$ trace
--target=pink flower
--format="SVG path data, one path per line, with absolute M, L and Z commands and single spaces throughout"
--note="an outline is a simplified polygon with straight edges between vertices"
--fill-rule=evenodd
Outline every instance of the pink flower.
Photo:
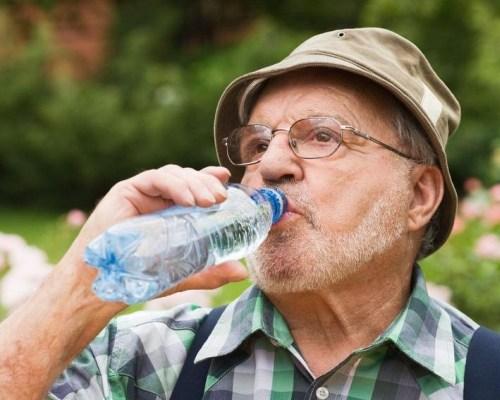
M 6 253 L 21 252 L 27 245 L 23 238 L 17 235 L 0 233 L 0 250 Z
M 494 202 L 500 202 L 500 184 L 496 184 L 490 188 L 490 194 Z
M 30 296 L 34 293 L 44 279 L 52 269 L 49 265 L 37 265 L 32 267 L 32 271 L 12 269 L 6 274 L 0 284 L 0 301 L 10 312 L 24 302 Z
M 465 199 L 461 204 L 460 211 L 463 217 L 467 220 L 481 217 L 484 211 L 485 207 L 482 203 L 468 199 Z
M 0 272 L 7 267 L 7 260 L 6 255 L 2 252 L 0 252 Z
M 0 233 L 0 269 L 4 268 L 8 266 L 9 269 L 0 283 L 0 303 L 10 311 L 21 303 L 34 292 L 44 278 L 53 269 L 47 260 L 47 255 L 43 251 L 36 247 L 28 245 L 20 236 Z
M 22 251 L 10 252 L 9 257 L 10 267 L 13 269 L 27 271 L 33 271 L 39 266 L 48 265 L 47 257 L 46 253 L 40 249 L 33 246 L 26 245 Z
M 478 239 L 474 251 L 479 257 L 487 259 L 495 260 L 500 260 L 500 237 L 494 234 L 487 234 Z
M 451 235 L 459 234 L 460 233 L 464 230 L 465 226 L 465 222 L 464 221 L 461 217 L 457 215 L 455 218 L 451 233 Z
M 427 289 L 430 296 L 434 298 L 442 301 L 448 303 L 450 302 L 452 296 L 452 292 L 450 288 L 446 286 L 440 285 L 435 284 L 430 282 L 427 282 Z
M 464 183 L 464 188 L 468 193 L 472 193 L 482 188 L 482 183 L 478 178 L 472 177 L 467 179 L 466 179 Z
M 87 215 L 81 210 L 77 209 L 73 209 L 68 212 L 68 213 L 66 217 L 66 222 L 69 226 L 77 228 L 82 226 L 85 222 L 87 218 Z
M 500 224 L 500 203 L 498 203 L 493 205 L 486 210 L 484 214 L 484 218 L 488 224 L 494 225 L 496 224 Z

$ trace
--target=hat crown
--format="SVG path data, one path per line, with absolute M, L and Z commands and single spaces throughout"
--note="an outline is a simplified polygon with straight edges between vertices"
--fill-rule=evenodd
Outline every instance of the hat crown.
M 395 86 L 402 85 L 407 89 L 403 96 L 410 94 L 411 100 L 421 107 L 429 120 L 437 128 L 439 144 L 444 148 L 450 135 L 454 133 L 459 123 L 461 114 L 460 105 L 456 98 L 438 76 L 424 55 L 417 46 L 405 38 L 391 31 L 381 28 L 356 28 L 339 30 L 318 34 L 308 39 L 295 48 L 285 59 L 317 54 L 322 54 L 340 59 L 356 65 L 360 68 L 374 73 L 380 78 Z

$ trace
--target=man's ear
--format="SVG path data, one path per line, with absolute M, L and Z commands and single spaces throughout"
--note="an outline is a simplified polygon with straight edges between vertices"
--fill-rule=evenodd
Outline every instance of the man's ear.
M 413 186 L 413 196 L 408 213 L 408 227 L 410 231 L 417 231 L 427 224 L 439 206 L 443 197 L 444 191 L 444 187 L 442 174 L 439 168 L 435 166 L 417 165 L 411 172 L 411 179 Z

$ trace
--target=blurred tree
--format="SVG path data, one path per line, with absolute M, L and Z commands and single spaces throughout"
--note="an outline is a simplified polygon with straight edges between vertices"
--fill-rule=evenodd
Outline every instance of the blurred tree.
M 290 0 L 286 1 L 274 0 L 263 1 L 257 2 L 257 7 L 264 13 L 273 17 L 289 29 L 297 31 L 311 31 L 319 32 L 352 27 L 359 26 L 361 13 L 360 13 L 369 2 L 369 0 L 357 0 L 332 2 L 331 0 L 319 0 L 314 2 L 314 7 L 310 3 L 299 0 Z
M 458 96 L 463 106 L 463 123 L 456 138 L 450 140 L 450 162 L 458 184 L 472 174 L 490 182 L 500 176 L 491 166 L 498 146 L 500 79 L 500 53 L 496 50 L 500 37 L 500 8 L 494 0 L 421 0 L 355 0 L 348 2 L 317 1 L 312 5 L 303 1 L 197 0 L 186 2 L 170 0 L 75 1 L 54 0 L 39 2 L 8 2 L 0 7 L 0 152 L 0 197 L 3 202 L 49 205 L 53 207 L 90 207 L 114 182 L 144 169 L 172 162 L 198 168 L 215 162 L 211 132 L 216 102 L 225 85 L 238 75 L 280 59 L 306 37 L 322 31 L 350 26 L 373 25 L 394 29 L 416 42 L 429 57 L 435 68 Z

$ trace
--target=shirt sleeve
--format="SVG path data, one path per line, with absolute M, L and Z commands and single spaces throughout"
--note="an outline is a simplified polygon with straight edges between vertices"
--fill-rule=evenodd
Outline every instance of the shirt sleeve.
M 192 305 L 181 305 L 167 311 L 155 312 L 139 312 L 119 317 L 113 320 L 67 368 L 57 379 L 48 395 L 49 400 L 93 400 L 97 399 L 122 400 L 139 398 L 147 400 L 169 399 L 185 360 L 187 351 L 193 340 L 200 322 L 209 310 Z

